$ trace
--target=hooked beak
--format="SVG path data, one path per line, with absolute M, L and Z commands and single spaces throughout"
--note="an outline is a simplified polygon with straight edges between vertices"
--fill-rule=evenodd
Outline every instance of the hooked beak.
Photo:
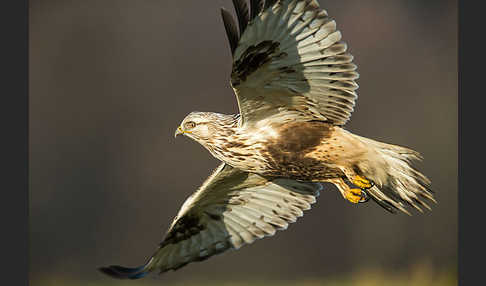
M 175 138 L 179 135 L 184 133 L 184 132 L 180 126 L 179 126 L 175 132 L 174 134 L 174 138 Z

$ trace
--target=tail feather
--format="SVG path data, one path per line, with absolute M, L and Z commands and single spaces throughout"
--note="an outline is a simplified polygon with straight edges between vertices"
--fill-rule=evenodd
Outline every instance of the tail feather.
M 369 150 L 369 158 L 358 165 L 359 169 L 365 177 L 374 181 L 375 185 L 368 190 L 369 195 L 381 206 L 389 211 L 398 210 L 411 215 L 408 209 L 413 208 L 420 212 L 424 212 L 422 208 L 431 209 L 427 202 L 431 202 L 436 203 L 433 193 L 430 189 L 430 180 L 413 166 L 413 162 L 422 160 L 424 158 L 417 152 L 407 148 L 375 141 L 373 140 L 355 135 Z

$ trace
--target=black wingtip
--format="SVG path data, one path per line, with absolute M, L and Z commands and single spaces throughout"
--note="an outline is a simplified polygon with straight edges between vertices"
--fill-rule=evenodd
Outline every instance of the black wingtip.
M 224 25 L 230 46 L 232 54 L 234 54 L 235 51 L 238 44 L 239 39 L 239 35 L 236 24 L 232 16 L 225 8 L 221 8 L 221 13 Z
M 144 267 L 144 266 L 139 267 L 135 268 L 130 268 L 114 265 L 111 266 L 98 268 L 99 271 L 113 278 L 120 279 L 137 279 L 141 278 L 145 276 L 150 272 L 148 271 L 143 271 Z
M 249 21 L 249 12 L 246 0 L 233 0 L 233 3 L 237 17 L 237 18 L 239 25 L 239 36 L 243 35 Z

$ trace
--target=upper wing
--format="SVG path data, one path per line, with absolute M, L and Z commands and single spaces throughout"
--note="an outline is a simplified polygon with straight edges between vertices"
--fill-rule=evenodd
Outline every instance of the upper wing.
M 351 116 L 357 95 L 355 91 L 359 86 L 354 82 L 358 77 L 352 55 L 346 52 L 347 46 L 341 39 L 341 33 L 336 30 L 336 24 L 319 5 L 316 0 L 293 0 L 271 1 L 251 1 L 251 9 L 249 13 L 245 0 L 233 0 L 238 18 L 239 35 L 233 18 L 226 10 L 222 10 L 223 19 L 233 55 L 233 63 L 231 82 L 237 97 L 243 124 L 250 124 L 273 115 L 286 116 L 294 120 L 321 120 L 330 122 L 336 125 L 344 125 Z
M 205 182 L 198 191 L 191 195 L 184 203 L 160 245 L 147 264 L 137 268 L 127 268 L 119 266 L 112 266 L 99 269 L 105 273 L 116 278 L 129 279 L 140 278 L 152 271 L 157 270 L 161 273 L 170 270 L 175 270 L 191 262 L 205 260 L 211 256 L 222 252 L 230 248 L 237 249 L 243 245 L 251 243 L 256 239 L 274 235 L 277 230 L 287 228 L 289 223 L 295 222 L 297 218 L 303 215 L 303 210 L 309 209 L 322 188 L 320 183 L 306 183 L 285 179 L 268 179 L 259 175 L 241 171 L 223 163 L 215 171 Z

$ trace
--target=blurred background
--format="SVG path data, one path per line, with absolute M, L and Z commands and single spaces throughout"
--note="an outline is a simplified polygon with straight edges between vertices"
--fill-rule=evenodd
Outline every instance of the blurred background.
M 221 5 L 233 11 L 230 0 L 197 1 L 156 0 L 30 0 L 30 285 L 180 285 L 189 283 L 209 285 L 263 285 L 272 281 L 281 285 L 456 285 L 457 235 L 457 2 L 453 0 L 362 0 L 318 1 L 336 21 L 358 66 L 359 100 L 347 129 L 363 136 L 412 148 L 422 153 L 425 159 L 418 167 L 431 179 L 438 201 L 431 212 L 411 216 L 390 214 L 374 203 L 351 205 L 332 187 L 321 193 L 317 204 L 286 231 L 248 246 L 216 256 L 202 263 L 194 263 L 176 271 L 130 283 L 113 280 L 97 272 L 97 267 L 113 264 L 135 266 L 143 263 L 154 251 L 182 203 L 202 182 L 219 163 L 203 147 L 186 138 L 173 138 L 174 131 L 186 114 L 192 111 L 238 112 L 235 97 L 229 85 L 231 54 L 220 15 Z

